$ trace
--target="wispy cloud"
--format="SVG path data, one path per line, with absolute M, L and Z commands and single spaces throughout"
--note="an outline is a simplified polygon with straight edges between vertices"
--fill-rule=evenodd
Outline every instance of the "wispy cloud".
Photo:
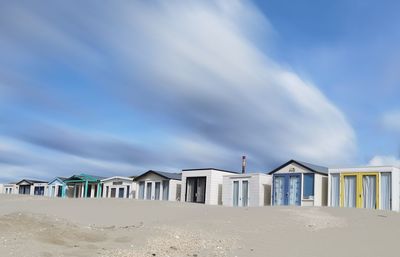
M 395 166 L 400 167 L 400 159 L 395 157 L 395 156 L 388 155 L 384 156 L 383 155 L 381 156 L 375 156 L 369 161 L 368 165 L 375 166 L 386 166 L 384 165 Z
M 23 87 L 37 86 L 37 92 L 48 92 L 47 99 L 57 99 L 65 109 L 95 112 L 105 101 L 96 103 L 96 97 L 102 92 L 111 103 L 121 101 L 142 120 L 147 120 L 157 129 L 152 132 L 159 144 L 141 142 L 133 145 L 131 136 L 104 137 L 91 135 L 90 129 L 45 128 L 29 123 L 30 130 L 11 134 L 18 140 L 70 156 L 86 158 L 91 160 L 124 163 L 134 166 L 150 165 L 149 160 L 157 167 L 176 168 L 200 165 L 233 168 L 237 163 L 232 159 L 246 153 L 251 158 L 253 169 L 264 170 L 290 157 L 326 164 L 350 161 L 356 151 L 355 134 L 342 112 L 311 82 L 303 80 L 293 71 L 268 57 L 264 49 L 276 33 L 266 17 L 252 3 L 241 1 L 154 1 L 148 2 L 130 1 L 108 2 L 101 5 L 94 1 L 82 3 L 45 1 L 39 4 L 6 3 L 0 11 L 0 52 L 4 57 L 0 62 L 2 70 L 7 71 L 8 81 L 1 81 L 15 97 L 39 99 L 36 95 Z M 56 80 L 47 81 L 56 68 L 64 70 L 63 77 L 78 76 L 83 79 L 71 98 L 67 93 L 70 89 Z M 39 114 L 57 123 L 57 106 L 49 112 L 48 107 L 42 107 Z M 111 122 L 131 117 L 120 115 L 103 117 Z M 150 132 L 134 128 L 138 138 Z M 13 82 L 21 75 L 30 84 Z M 32 106 L 40 105 L 42 101 L 31 101 Z M 13 130 L 12 124 L 8 124 L 4 131 Z M 92 100 L 89 106 L 85 100 Z
M 397 111 L 391 111 L 384 114 L 382 120 L 383 126 L 387 129 L 393 132 L 396 132 L 400 134 L 400 110 L 395 110 Z

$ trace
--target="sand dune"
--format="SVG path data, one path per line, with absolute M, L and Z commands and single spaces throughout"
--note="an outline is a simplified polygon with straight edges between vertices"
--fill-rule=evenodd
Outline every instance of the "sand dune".
M 399 213 L 356 209 L 270 207 L 243 209 L 180 203 L 140 201 L 124 199 L 55 199 L 1 195 L 0 200 L 0 256 L 30 257 L 39 256 L 121 256 L 126 257 L 141 256 L 243 256 L 306 257 L 313 256 L 320 257 L 329 256 L 370 257 L 400 256 L 397 246 L 400 223 Z

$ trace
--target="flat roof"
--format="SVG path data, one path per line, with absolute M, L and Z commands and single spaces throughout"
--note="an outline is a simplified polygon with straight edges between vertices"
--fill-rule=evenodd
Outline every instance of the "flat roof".
M 232 173 L 237 174 L 241 174 L 241 173 L 233 171 L 226 170 L 222 169 L 212 168 L 196 168 L 194 169 L 182 169 L 182 171 L 197 171 L 201 170 L 199 171 L 204 170 L 214 170 L 224 172 Z

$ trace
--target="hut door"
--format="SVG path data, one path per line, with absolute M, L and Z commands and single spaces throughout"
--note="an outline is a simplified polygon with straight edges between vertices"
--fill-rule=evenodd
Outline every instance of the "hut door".
M 379 203 L 379 199 L 378 195 L 379 189 L 378 173 L 343 173 L 341 176 L 341 206 L 345 207 L 356 208 L 361 208 L 378 209 Z
M 241 188 L 241 206 L 243 207 L 247 207 L 248 205 L 249 191 L 248 182 L 249 181 L 246 180 L 242 181 Z
M 376 192 L 377 184 L 377 176 L 373 175 L 364 175 L 362 178 L 362 191 L 363 189 L 362 198 L 362 206 L 363 208 L 376 209 L 377 205 L 376 197 L 377 195 L 377 190 Z
M 348 207 L 352 208 L 356 207 L 357 197 L 357 176 L 355 175 L 347 175 L 343 176 L 343 187 L 344 193 L 343 195 L 344 199 L 342 199 L 344 207 Z
M 233 181 L 233 206 L 247 207 L 248 205 L 248 197 L 249 193 L 248 186 L 248 181 L 246 180 L 236 180 L 238 181 Z
M 186 201 L 188 202 L 201 203 L 205 203 L 206 191 L 206 177 L 188 177 L 186 180 Z
M 294 205 L 301 206 L 301 174 L 296 173 L 296 174 L 292 173 L 290 174 L 280 174 L 274 175 L 273 190 L 273 201 L 274 205 Z
M 161 182 L 155 182 L 155 200 L 160 200 L 161 186 Z
M 146 186 L 146 200 L 152 200 L 152 182 L 148 182 Z
M 281 205 L 285 205 L 286 193 L 286 176 L 274 176 L 273 193 L 273 204 L 278 206 Z
M 289 179 L 288 198 L 288 205 L 296 205 L 300 206 L 301 196 L 301 179 L 300 175 L 289 175 Z
M 237 207 L 238 205 L 239 207 L 239 181 L 233 181 L 233 206 Z

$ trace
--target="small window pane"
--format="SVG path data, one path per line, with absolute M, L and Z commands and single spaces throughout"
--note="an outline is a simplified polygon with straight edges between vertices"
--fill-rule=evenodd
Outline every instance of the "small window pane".
M 304 181 L 303 194 L 303 198 L 306 199 L 312 199 L 314 196 L 314 174 L 304 174 Z

